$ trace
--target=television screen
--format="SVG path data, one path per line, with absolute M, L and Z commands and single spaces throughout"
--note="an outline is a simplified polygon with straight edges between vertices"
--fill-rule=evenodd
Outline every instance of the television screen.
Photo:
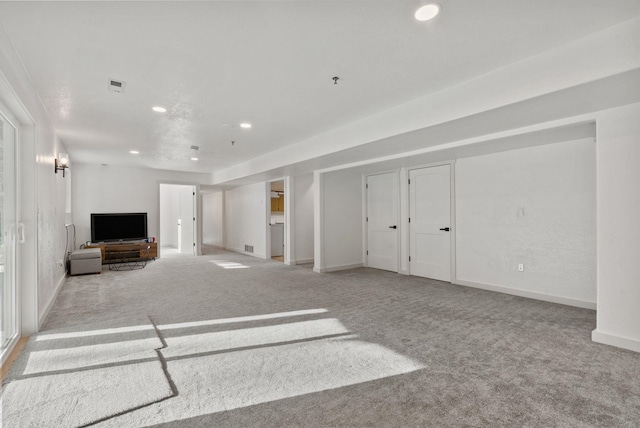
M 127 241 L 147 239 L 147 213 L 91 213 L 91 242 L 102 242 Z

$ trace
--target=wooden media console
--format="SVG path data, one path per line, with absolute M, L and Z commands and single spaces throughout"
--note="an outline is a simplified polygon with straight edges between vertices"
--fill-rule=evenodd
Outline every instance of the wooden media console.
M 102 264 L 108 264 L 123 263 L 153 259 L 157 258 L 157 243 L 143 243 L 103 243 L 86 245 L 84 248 L 100 248 L 102 257 Z

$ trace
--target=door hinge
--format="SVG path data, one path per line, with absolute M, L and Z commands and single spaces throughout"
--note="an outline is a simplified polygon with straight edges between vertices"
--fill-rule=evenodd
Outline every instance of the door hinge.
M 409 261 L 411 261 L 411 256 L 409 256 Z
M 196 245 L 196 243 L 193 243 L 194 248 Z
M 366 185 L 366 189 L 368 189 L 368 182 Z
M 196 221 L 196 218 L 194 216 L 193 221 Z
M 411 218 L 409 218 L 409 223 L 411 223 Z
M 410 179 L 408 179 L 408 183 L 410 186 Z
M 368 222 L 368 217 L 366 217 L 366 222 Z
M 366 255 L 368 255 L 368 249 L 366 252 Z
M 195 192 L 193 192 L 193 196 L 195 196 Z

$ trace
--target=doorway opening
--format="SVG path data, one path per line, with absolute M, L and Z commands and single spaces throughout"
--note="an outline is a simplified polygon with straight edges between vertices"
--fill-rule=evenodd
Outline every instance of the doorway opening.
M 181 254 L 192 255 L 196 255 L 196 186 L 190 185 L 160 184 L 160 240 L 159 244 L 161 257 Z
M 271 259 L 284 263 L 285 259 L 284 255 L 285 249 L 285 203 L 284 180 L 270 182 L 270 205 L 271 203 L 270 216 L 271 252 Z

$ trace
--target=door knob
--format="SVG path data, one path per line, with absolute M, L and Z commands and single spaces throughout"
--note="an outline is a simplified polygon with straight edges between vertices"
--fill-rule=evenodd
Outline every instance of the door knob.
M 438 230 L 443 231 L 448 231 L 446 232 L 450 231 L 450 228 L 448 227 L 444 227 L 446 228 L 441 228 Z
M 395 225 L 391 226 L 388 227 L 391 229 L 397 229 L 397 226 Z

